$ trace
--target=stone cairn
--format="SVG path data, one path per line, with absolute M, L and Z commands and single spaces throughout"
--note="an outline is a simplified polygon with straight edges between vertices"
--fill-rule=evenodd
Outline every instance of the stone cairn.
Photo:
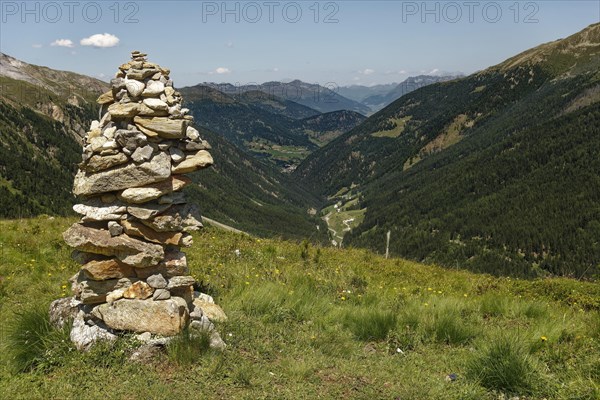
M 162 344 L 188 327 L 193 331 L 208 331 L 211 335 L 211 344 L 217 348 L 224 345 L 210 320 L 225 320 L 225 315 L 209 296 L 194 291 L 195 278 L 190 276 L 185 254 L 179 248 L 192 246 L 191 232 L 202 227 L 197 208 L 186 203 L 181 190 L 192 181 L 183 175 L 213 165 L 209 145 L 192 126 L 193 118 L 181 104 L 181 95 L 174 89 L 169 70 L 147 61 L 146 54 L 134 51 L 130 62 L 120 66 L 115 78 L 111 81 L 112 89 L 99 97 L 100 121 L 93 121 L 85 139 L 81 164 L 75 178 L 73 191 L 82 201 L 72 208 L 83 217 L 62 235 L 67 244 L 75 249 L 73 256 L 83 267 L 71 280 L 74 297 L 55 301 L 50 308 L 52 321 L 60 326 L 68 317 L 74 318 L 71 338 L 79 349 L 86 349 L 99 339 L 113 340 L 121 332 L 134 332 L 144 342 Z

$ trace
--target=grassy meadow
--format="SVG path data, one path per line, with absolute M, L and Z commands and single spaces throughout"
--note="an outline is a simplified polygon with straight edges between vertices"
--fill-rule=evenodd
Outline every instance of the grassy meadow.
M 189 267 L 201 285 L 227 313 L 229 320 L 216 326 L 228 347 L 223 351 L 207 350 L 204 342 L 181 338 L 156 360 L 143 364 L 127 361 L 137 342 L 129 336 L 112 345 L 98 345 L 86 353 L 77 352 L 69 342 L 68 330 L 58 331 L 48 326 L 46 309 L 53 299 L 70 295 L 67 281 L 80 267 L 70 259 L 70 251 L 60 235 L 75 219 L 42 217 L 28 220 L 0 221 L 0 397 L 8 399 L 198 399 L 496 399 L 517 396 L 521 399 L 600 399 L 600 285 L 560 278 L 530 281 L 481 275 L 380 256 L 364 250 L 316 247 L 311 244 L 258 238 L 208 228 L 194 235 L 195 245 L 187 250 Z

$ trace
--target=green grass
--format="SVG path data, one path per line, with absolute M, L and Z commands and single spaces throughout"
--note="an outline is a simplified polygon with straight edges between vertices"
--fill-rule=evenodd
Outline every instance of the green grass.
M 380 138 L 383 137 L 391 138 L 395 138 L 399 136 L 403 133 L 406 126 L 406 123 L 412 119 L 412 116 L 409 116 L 401 118 L 394 118 L 390 119 L 391 123 L 395 124 L 395 127 L 389 130 L 378 131 L 371 134 L 371 136 Z
M 484 342 L 479 351 L 468 363 L 466 373 L 469 378 L 477 380 L 488 389 L 510 394 L 528 395 L 536 392 L 537 387 L 545 392 L 554 392 L 548 385 L 542 385 L 542 375 L 540 368 L 530 355 L 521 338 L 515 335 L 509 334 L 495 337 Z
M 136 345 L 132 338 L 98 346 L 85 354 L 74 350 L 65 332 L 50 329 L 45 311 L 52 300 L 68 294 L 67 279 L 78 270 L 60 236 L 73 220 L 40 218 L 20 221 L 0 221 L 0 394 L 14 399 L 196 398 L 200 392 L 203 398 L 277 399 L 348 398 L 498 399 L 501 392 L 533 399 L 597 399 L 600 394 L 600 325 L 598 284 L 561 278 L 529 281 L 480 275 L 397 259 L 386 259 L 364 250 L 327 248 L 285 241 L 260 239 L 208 228 L 194 235 L 195 244 L 187 253 L 191 271 L 229 316 L 228 321 L 216 325 L 228 348 L 222 351 L 206 350 L 206 338 L 183 336 L 168 347 L 167 352 L 149 364 L 136 364 L 126 361 Z M 458 379 L 448 383 L 445 377 L 453 372 Z

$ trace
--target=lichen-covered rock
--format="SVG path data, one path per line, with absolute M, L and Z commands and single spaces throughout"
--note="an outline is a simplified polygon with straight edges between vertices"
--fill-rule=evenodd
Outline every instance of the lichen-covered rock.
M 120 153 L 113 155 L 108 155 L 104 156 L 100 155 L 95 155 L 90 158 L 87 162 L 83 164 L 83 168 L 88 172 L 92 173 L 102 171 L 125 163 L 128 161 L 128 157 L 124 153 Z
M 96 207 L 88 205 L 81 204 L 77 204 L 73 206 L 73 210 L 79 214 L 83 215 L 82 221 L 102 221 L 119 220 L 126 213 L 127 209 L 125 206 L 112 206 Z
M 189 315 L 186 302 L 180 298 L 173 297 L 167 300 L 155 301 L 150 299 L 146 300 L 137 300 L 121 299 L 116 301 L 111 304 L 103 304 L 98 307 L 97 311 L 101 316 L 103 321 L 110 327 L 117 330 L 131 331 L 139 333 L 148 332 L 159 335 L 166 336 L 173 336 L 179 333 L 187 324 Z
M 100 280 L 116 279 L 136 276 L 133 268 L 130 266 L 121 262 L 117 259 L 111 258 L 112 259 L 100 260 L 92 260 L 85 264 L 81 269 L 86 279 L 102 281 Z
M 117 336 L 105 329 L 97 325 L 87 325 L 84 319 L 84 313 L 80 312 L 73 321 L 73 325 L 70 334 L 70 339 L 78 350 L 89 350 L 92 345 L 99 341 L 113 341 L 117 339 Z
M 51 324 L 56 328 L 60 329 L 66 324 L 73 320 L 79 312 L 79 306 L 83 303 L 73 297 L 69 297 L 65 298 L 58 299 L 52 302 L 49 307 L 49 319 Z
M 137 278 L 146 279 L 150 276 L 156 274 L 160 274 L 167 278 L 178 276 L 183 276 L 189 274 L 189 270 L 185 253 L 171 249 L 165 251 L 165 257 L 163 261 L 156 266 L 136 269 Z
M 100 304 L 105 302 L 107 295 L 115 290 L 131 286 L 134 281 L 138 280 L 134 278 L 130 278 L 112 279 L 100 281 L 86 280 L 84 274 L 80 274 L 76 284 L 77 288 L 75 291 L 83 304 Z
M 201 300 L 197 298 L 193 301 L 194 307 L 201 308 L 203 315 L 207 316 L 209 320 L 217 322 L 223 322 L 227 321 L 228 317 L 219 305 Z
M 146 299 L 153 295 L 154 289 L 149 285 L 145 282 L 141 281 L 137 281 L 127 288 L 123 293 L 123 298 L 130 299 Z
M 184 231 L 186 232 L 198 230 L 202 227 L 201 219 L 197 207 L 193 205 L 186 204 L 184 205 L 174 206 L 154 218 L 150 220 L 144 220 L 141 222 L 159 232 L 174 231 Z

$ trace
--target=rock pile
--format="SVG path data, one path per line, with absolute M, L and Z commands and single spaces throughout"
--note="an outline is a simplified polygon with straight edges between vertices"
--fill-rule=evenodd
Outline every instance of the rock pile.
M 86 348 L 98 338 L 110 339 L 118 332 L 135 332 L 145 339 L 174 336 L 187 327 L 212 331 L 213 345 L 219 346 L 223 344 L 203 309 L 210 309 L 214 318 L 226 318 L 210 297 L 193 291 L 195 279 L 190 276 L 185 254 L 179 248 L 192 246 L 191 232 L 202 227 L 197 208 L 186 203 L 181 190 L 191 182 L 184 174 L 210 166 L 213 161 L 209 152 L 210 146 L 192 126 L 193 118 L 181 104 L 181 95 L 174 89 L 169 70 L 147 61 L 146 54 L 134 51 L 131 61 L 120 66 L 115 78 L 111 81 L 112 89 L 98 98 L 101 108 L 99 121 L 93 121 L 85 139 L 82 161 L 75 178 L 73 192 L 83 200 L 73 208 L 82 218 L 63 234 L 65 242 L 75 249 L 73 256 L 83 267 L 71 280 L 75 298 L 58 300 L 50 307 L 75 317 L 71 337 L 79 348 Z

